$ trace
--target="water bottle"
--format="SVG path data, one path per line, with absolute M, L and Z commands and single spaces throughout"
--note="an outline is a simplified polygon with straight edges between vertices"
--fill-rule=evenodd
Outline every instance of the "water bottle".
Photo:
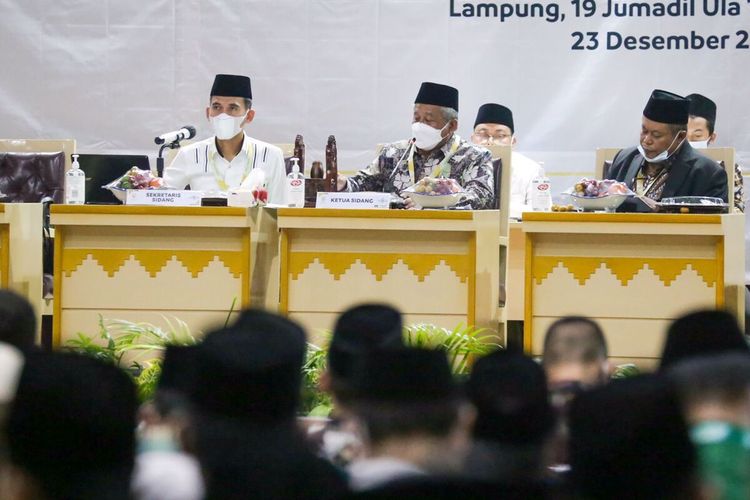
M 549 178 L 545 175 L 543 167 L 539 171 L 539 175 L 532 179 L 532 189 L 533 193 L 531 202 L 533 211 L 550 211 L 552 205 L 551 186 Z
M 65 204 L 85 204 L 85 174 L 81 169 L 78 160 L 78 154 L 72 155 L 73 161 L 71 168 L 65 173 Z
M 300 172 L 300 168 L 298 162 L 298 158 L 291 158 L 292 164 L 292 170 L 287 176 L 287 195 L 288 205 L 291 207 L 303 208 L 305 203 L 305 180 L 304 175 Z

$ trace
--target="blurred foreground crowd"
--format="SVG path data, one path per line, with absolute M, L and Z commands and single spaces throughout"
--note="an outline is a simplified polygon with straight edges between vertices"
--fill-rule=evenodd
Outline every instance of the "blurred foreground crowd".
M 401 314 L 390 307 L 374 304 L 353 307 L 338 318 L 328 350 L 327 369 L 319 384 L 333 397 L 334 411 L 330 418 L 299 417 L 298 412 L 306 339 L 304 329 L 284 317 L 258 310 L 246 310 L 228 327 L 208 333 L 199 345 L 167 347 L 155 399 L 139 406 L 131 377 L 118 368 L 92 358 L 65 352 L 46 352 L 34 347 L 35 318 L 30 305 L 14 293 L 0 290 L 0 499 L 134 499 L 138 500 L 249 499 L 424 498 L 750 499 L 750 349 L 734 318 L 725 312 L 700 311 L 676 320 L 668 329 L 660 365 L 657 372 L 612 380 L 604 333 L 592 319 L 571 317 L 554 322 L 547 331 L 541 361 L 508 348 L 474 360 L 470 375 L 461 381 L 452 374 L 444 351 L 405 347 Z

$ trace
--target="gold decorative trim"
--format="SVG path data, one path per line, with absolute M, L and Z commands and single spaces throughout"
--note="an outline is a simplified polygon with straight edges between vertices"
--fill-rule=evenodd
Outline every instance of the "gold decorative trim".
M 670 286 L 673 281 L 684 272 L 691 268 L 699 274 L 708 287 L 712 287 L 716 285 L 718 277 L 717 270 L 717 261 L 713 259 L 638 258 L 626 258 L 622 257 L 612 258 L 582 257 L 552 257 L 534 256 L 532 274 L 536 284 L 541 284 L 555 268 L 562 267 L 572 274 L 582 287 L 598 269 L 603 267 L 609 269 L 619 280 L 623 286 L 627 286 L 630 281 L 642 270 L 646 268 L 651 269 L 666 286 Z
M 399 219 L 421 219 L 448 220 L 472 220 L 474 217 L 472 211 L 451 211 L 429 210 L 398 210 L 376 209 L 351 209 L 297 208 L 279 208 L 277 213 L 279 217 L 352 218 Z
M 51 205 L 51 214 L 88 214 L 111 215 L 156 215 L 179 216 L 212 216 L 216 215 L 231 216 L 247 216 L 247 208 L 231 207 L 181 207 L 159 206 L 139 206 L 117 205 Z
M 369 254 L 363 253 L 347 253 L 289 252 L 288 261 L 288 272 L 292 279 L 297 279 L 313 262 L 318 262 L 332 274 L 335 280 L 339 280 L 357 261 L 363 264 L 375 277 L 378 282 L 399 262 L 405 264 L 417 277 L 421 283 L 441 262 L 449 266 L 463 284 L 468 280 L 471 266 L 470 256 L 450 254 L 408 254 L 386 253 Z
M 10 282 L 10 251 L 9 247 L 10 243 L 9 232 L 9 224 L 0 224 L 0 287 L 7 288 Z
M 593 222 L 616 223 L 672 223 L 695 224 L 720 224 L 722 219 L 720 214 L 665 214 L 645 213 L 641 214 L 631 213 L 587 213 L 565 212 L 524 212 L 522 221 L 545 222 Z
M 150 277 L 154 279 L 170 260 L 180 262 L 191 274 L 194 279 L 208 266 L 210 262 L 218 260 L 229 270 L 235 278 L 241 278 L 244 269 L 248 266 L 243 264 L 243 252 L 231 251 L 185 250 L 161 250 L 105 249 L 68 249 L 64 250 L 62 257 L 62 273 L 69 277 L 89 257 L 100 265 L 110 278 L 132 257 L 148 272 Z

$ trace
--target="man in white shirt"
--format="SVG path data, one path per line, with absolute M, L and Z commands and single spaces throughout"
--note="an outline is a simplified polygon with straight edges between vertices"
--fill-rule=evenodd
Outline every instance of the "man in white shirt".
M 471 139 L 474 144 L 485 146 L 492 145 L 509 145 L 514 147 L 517 141 L 514 131 L 514 124 L 512 112 L 508 107 L 494 103 L 487 103 L 480 106 L 475 121 L 474 129 Z M 536 162 L 513 150 L 511 160 L 510 218 L 520 218 L 523 211 L 531 211 L 532 187 L 532 180 L 541 174 L 542 167 Z
M 166 186 L 182 190 L 189 185 L 191 189 L 206 192 L 223 192 L 244 185 L 254 168 L 263 170 L 269 204 L 284 204 L 286 171 L 281 150 L 276 146 L 251 138 L 241 128 L 254 120 L 255 112 L 252 108 L 252 95 L 250 78 L 246 76 L 218 74 L 215 78 L 210 95 L 210 104 L 206 109 L 206 116 L 214 129 L 215 136 L 182 148 L 169 167 L 165 168 L 164 179 Z

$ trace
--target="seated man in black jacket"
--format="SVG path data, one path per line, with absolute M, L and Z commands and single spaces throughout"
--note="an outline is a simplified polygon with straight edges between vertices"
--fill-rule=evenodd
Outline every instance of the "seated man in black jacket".
M 608 177 L 626 183 L 640 198 L 622 205 L 620 211 L 650 211 L 652 206 L 663 198 L 679 196 L 712 196 L 727 201 L 727 181 L 726 172 L 714 161 L 697 153 L 686 140 L 689 109 L 689 100 L 664 90 L 654 90 L 643 112 L 639 146 L 622 150 L 615 156 Z

